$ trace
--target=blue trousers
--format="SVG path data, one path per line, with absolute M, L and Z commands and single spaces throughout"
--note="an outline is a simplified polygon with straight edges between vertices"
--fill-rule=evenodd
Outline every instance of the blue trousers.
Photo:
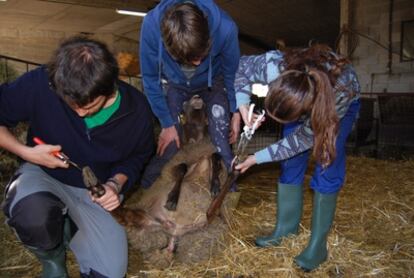
M 350 106 L 345 116 L 341 119 L 340 123 L 339 132 L 336 143 L 336 159 L 325 169 L 317 162 L 311 181 L 311 188 L 316 191 L 323 194 L 335 193 L 340 190 L 344 182 L 346 170 L 346 157 L 345 146 L 346 140 L 351 131 L 360 107 L 360 103 L 357 99 Z M 294 157 L 281 162 L 281 175 L 279 181 L 280 183 L 300 186 L 303 184 L 310 154 L 309 150 Z M 295 130 L 297 126 L 301 124 L 300 122 L 295 122 L 284 125 L 283 130 L 283 136 L 287 135 Z
M 172 84 L 167 87 L 167 101 L 171 115 L 176 124 L 176 127 L 181 136 L 181 128 L 178 119 L 183 110 L 183 103 L 188 100 L 194 95 L 199 95 L 203 100 L 206 106 L 208 118 L 208 129 L 211 140 L 216 147 L 228 170 L 233 159 L 233 155 L 231 147 L 229 143 L 229 131 L 230 113 L 229 104 L 223 81 L 220 78 L 213 81 L 213 87 L 210 89 L 206 87 L 198 90 L 194 90 L 181 86 Z M 160 176 L 163 166 L 177 153 L 178 149 L 174 141 L 166 149 L 162 156 L 154 156 L 147 166 L 141 180 L 141 185 L 145 188 L 150 187 L 155 180 Z

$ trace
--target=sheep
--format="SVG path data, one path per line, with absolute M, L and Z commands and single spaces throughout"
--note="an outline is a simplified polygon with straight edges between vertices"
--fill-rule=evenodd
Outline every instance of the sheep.
M 228 176 L 226 168 L 216 151 L 207 134 L 207 120 L 204 103 L 199 96 L 195 96 L 183 105 L 184 117 L 182 146 L 179 151 L 164 167 L 161 175 L 149 189 L 145 190 L 138 201 L 128 207 L 121 207 L 112 213 L 118 221 L 127 228 L 130 244 L 144 253 L 149 253 L 148 259 L 155 254 L 163 254 L 167 266 L 179 247 L 193 248 L 194 244 L 187 244 L 191 241 L 203 239 L 205 243 L 204 257 L 209 255 L 210 246 L 216 242 L 217 235 L 222 233 L 226 228 L 224 220 L 219 218 L 207 228 L 209 220 L 206 214 L 214 197 L 219 193 L 221 187 L 225 182 Z M 201 253 L 199 249 L 197 257 L 188 257 L 189 252 L 183 252 L 182 260 L 189 260 L 196 261 Z M 239 192 L 228 194 L 232 196 L 233 204 L 229 207 L 234 207 L 238 200 Z M 223 207 L 227 209 L 222 214 L 228 217 L 228 202 Z M 163 260 L 156 256 L 153 260 L 160 264 Z M 196 236 L 195 231 L 199 231 L 200 237 Z M 177 245 L 179 237 L 181 244 Z

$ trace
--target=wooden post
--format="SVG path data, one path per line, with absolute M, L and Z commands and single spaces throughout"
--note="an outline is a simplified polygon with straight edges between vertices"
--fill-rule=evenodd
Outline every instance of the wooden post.
M 341 54 L 347 56 L 350 50 L 350 33 L 345 31 L 346 30 L 352 26 L 352 0 L 341 0 L 340 3 L 340 31 L 341 37 L 339 43 L 337 51 Z

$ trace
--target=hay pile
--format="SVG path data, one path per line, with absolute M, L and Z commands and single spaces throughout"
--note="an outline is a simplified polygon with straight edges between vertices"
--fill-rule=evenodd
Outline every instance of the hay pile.
M 238 208 L 234 215 L 229 234 L 220 240 L 224 248 L 223 252 L 211 255 L 210 260 L 199 263 L 175 263 L 163 270 L 156 269 L 148 262 L 143 261 L 139 254 L 131 249 L 128 277 L 333 277 L 413 277 L 414 270 L 414 161 L 386 161 L 357 157 L 350 157 L 347 164 L 348 170 L 346 184 L 339 197 L 334 225 L 329 237 L 329 260 L 318 269 L 310 273 L 304 273 L 293 265 L 293 258 L 306 246 L 310 233 L 309 229 L 311 216 L 312 195 L 307 185 L 305 190 L 304 213 L 300 235 L 286 239 L 281 246 L 265 249 L 256 248 L 253 244 L 255 236 L 270 233 L 275 222 L 275 186 L 278 173 L 275 165 L 257 166 L 240 180 L 241 197 Z M 5 225 L 0 225 L 1 250 L 0 255 L 0 277 L 34 277 L 41 269 L 35 258 L 23 249 Z M 15 163 L 2 154 L 0 165 L 2 174 L 0 182 L 3 189 L 6 180 L 2 170 Z M 76 264 L 70 251 L 68 264 L 72 277 L 78 277 Z M 5 218 L 1 213 L 0 222 Z
M 139 72 L 139 62 L 137 56 L 134 54 L 126 52 L 119 52 L 116 57 L 121 75 L 134 76 L 138 76 Z

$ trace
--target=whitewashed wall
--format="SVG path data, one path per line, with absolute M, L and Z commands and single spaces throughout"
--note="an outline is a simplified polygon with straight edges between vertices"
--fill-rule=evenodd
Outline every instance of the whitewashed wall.
M 414 0 L 393 0 L 391 47 L 392 51 L 396 54 L 392 54 L 391 69 L 388 68 L 389 60 L 389 55 L 388 50 L 383 48 L 374 42 L 357 34 L 358 44 L 352 58 L 353 63 L 357 70 L 362 87 L 362 92 L 414 92 L 414 62 L 401 62 L 399 54 L 401 45 L 401 21 L 414 20 Z M 351 27 L 356 31 L 373 39 L 388 48 L 389 46 L 389 22 L 390 0 L 358 0 L 353 1 L 351 14 L 352 16 Z

